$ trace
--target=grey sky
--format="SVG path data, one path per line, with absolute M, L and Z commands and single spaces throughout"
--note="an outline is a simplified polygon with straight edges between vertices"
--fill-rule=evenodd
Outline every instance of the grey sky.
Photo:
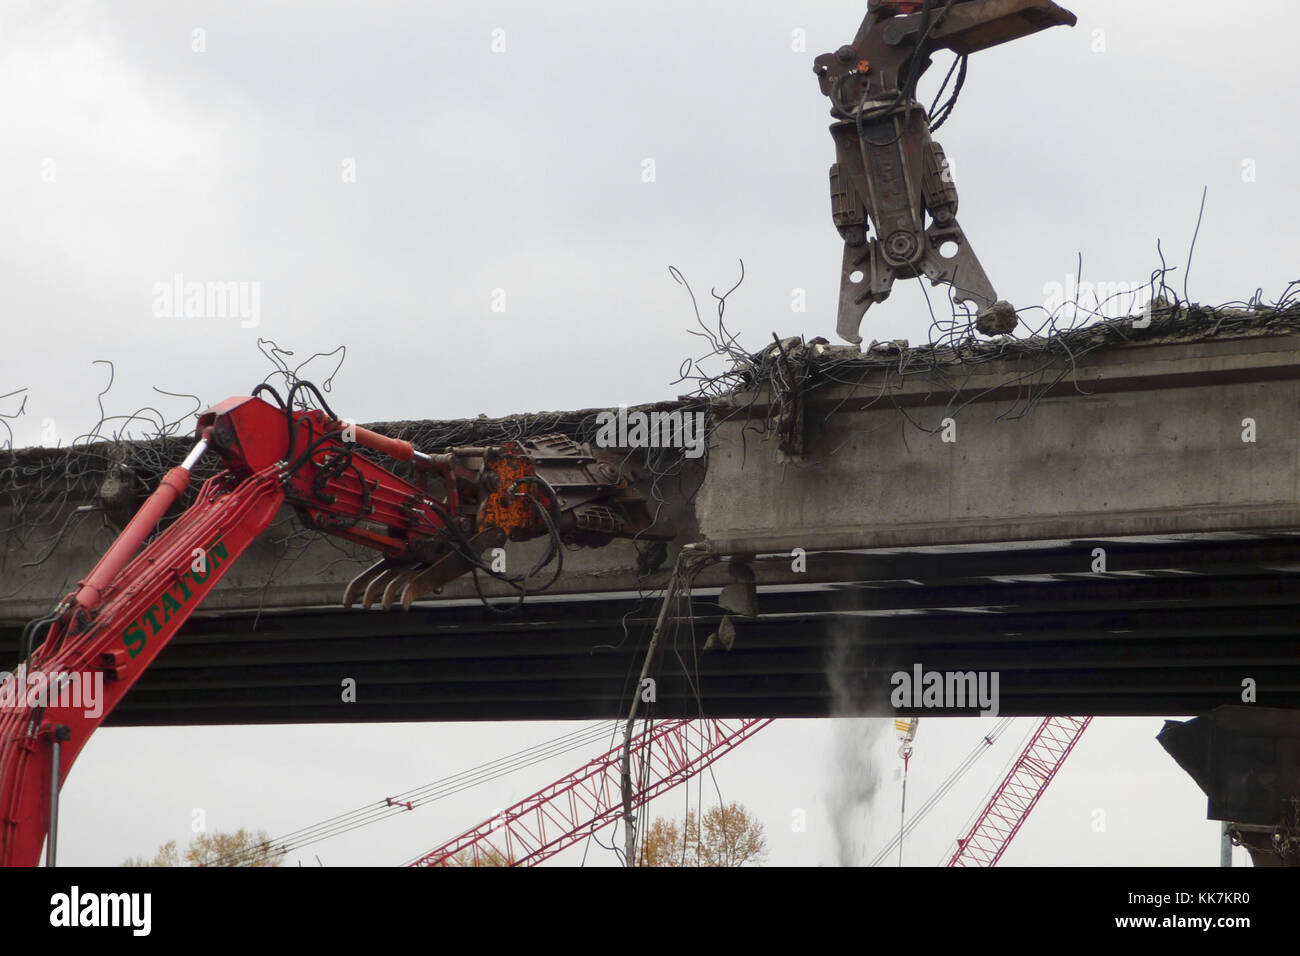
M 0 209 L 0 302 L 8 335 L 0 352 L 0 392 L 29 388 L 15 444 L 66 443 L 94 424 L 106 358 L 117 364 L 110 414 L 155 404 L 179 418 L 192 404 L 150 390 L 196 393 L 205 403 L 245 391 L 272 369 L 255 346 L 260 335 L 303 356 L 348 346 L 331 404 L 356 420 L 448 417 L 653 401 L 686 390 L 671 384 L 685 355 L 698 355 L 688 297 L 666 269 L 680 267 L 702 299 L 734 282 L 743 257 L 747 280 L 729 303 L 728 324 L 754 349 L 777 333 L 833 336 L 840 242 L 830 222 L 825 172 L 834 155 L 811 58 L 852 39 L 867 2 L 559 3 L 544 4 L 256 3 L 5 4 L 0 33 Z M 1158 236 L 1172 265 L 1185 263 L 1203 186 L 1210 192 L 1190 280 L 1191 297 L 1209 302 L 1278 294 L 1295 275 L 1296 143 L 1285 118 L 1300 94 L 1291 58 L 1300 12 L 1281 0 L 1243 3 L 1229 20 L 1210 0 L 1074 0 L 1080 22 L 976 55 L 954 117 L 937 136 L 954 162 L 963 226 L 999 294 L 1021 307 L 1042 302 L 1047 284 L 1066 282 L 1082 252 L 1084 281 L 1143 282 L 1155 265 Z M 99 733 L 69 780 L 61 848 L 65 863 L 111 863 L 187 834 L 192 807 L 207 808 L 210 826 L 287 830 L 559 734 L 566 727 L 538 725 L 120 730 Z M 1153 740 L 1159 720 L 1096 721 L 1005 863 L 1214 863 L 1217 826 L 1204 821 L 1205 799 Z M 824 801 L 836 771 L 829 722 L 779 722 L 717 766 L 723 793 L 762 811 L 777 864 L 832 861 Z M 396 863 L 578 764 L 567 761 L 319 849 L 327 863 Z M 190 280 L 257 283 L 261 320 L 156 318 L 151 289 L 180 273 Z M 921 798 L 979 738 L 982 722 L 929 720 L 918 735 L 912 791 Z M 867 315 L 864 338 L 926 338 L 926 301 L 912 282 Z M 935 860 L 992 780 L 970 781 L 917 837 L 914 863 Z M 873 834 L 896 824 L 896 783 L 887 778 Z M 809 833 L 790 833 L 792 809 L 809 810 Z M 807 312 L 792 312 L 792 290 L 807 290 Z M 948 64 L 940 60 L 926 80 L 927 98 Z M 1108 830 L 1093 833 L 1094 809 L 1107 810 Z M 505 312 L 491 311 L 495 289 L 505 291 Z

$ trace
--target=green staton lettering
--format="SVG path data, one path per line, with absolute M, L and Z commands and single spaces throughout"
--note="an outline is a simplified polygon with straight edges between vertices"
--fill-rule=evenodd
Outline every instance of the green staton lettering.
M 139 626 L 138 622 L 134 622 L 125 629 L 123 636 L 123 642 L 128 652 L 133 658 L 138 655 L 145 645 L 147 641 L 145 633 Z
M 207 549 L 207 570 L 200 575 L 193 572 L 187 563 L 184 570 L 180 572 L 174 585 L 161 595 L 159 603 L 154 604 L 138 618 L 127 625 L 122 632 L 123 645 L 131 657 L 135 658 L 144 650 L 149 636 L 157 635 L 161 628 L 157 616 L 162 610 L 164 623 L 182 611 L 197 595 L 189 584 L 204 584 L 229 556 L 228 547 L 219 539 Z M 146 622 L 149 626 L 149 634 L 145 629 Z
M 175 614 L 181 610 L 183 602 L 179 601 L 170 594 L 164 593 L 162 596 L 162 606 L 164 613 L 164 622 L 168 621 Z

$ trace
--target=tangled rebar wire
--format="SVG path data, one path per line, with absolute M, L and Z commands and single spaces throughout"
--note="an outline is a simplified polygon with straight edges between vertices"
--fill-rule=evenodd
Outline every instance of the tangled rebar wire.
M 108 370 L 107 384 L 97 396 L 98 418 L 93 427 L 63 447 L 14 449 L 7 420 L 24 414 L 28 390 L 19 388 L 0 397 L 0 437 L 10 437 L 0 448 L 0 573 L 5 574 L 0 600 L 23 592 L 33 577 L 23 572 L 44 563 L 71 532 L 78 531 L 90 514 L 99 515 L 99 525 L 90 536 L 89 548 L 101 554 L 168 470 L 190 450 L 196 417 L 205 405 L 198 397 L 154 388 L 161 395 L 193 403 L 184 414 L 169 415 L 151 405 L 127 414 L 112 414 L 104 404 L 113 384 L 113 363 L 98 359 Z M 369 425 L 380 433 L 409 440 L 419 448 L 436 454 L 454 446 L 496 444 L 547 433 L 560 433 L 582 442 L 595 442 L 604 408 L 572 412 L 551 412 L 447 421 L 401 421 Z M 690 470 L 682 447 L 658 447 L 627 451 L 622 462 L 629 471 L 646 478 L 652 516 L 657 520 L 670 501 L 693 498 L 702 478 L 702 469 Z M 270 529 L 278 560 L 267 576 L 266 588 L 287 572 L 315 543 L 325 540 L 339 555 L 325 570 L 341 564 L 358 569 L 373 562 L 372 552 L 305 526 L 286 515 Z M 347 355 L 344 346 L 294 362 L 294 352 L 268 339 L 258 339 L 258 349 L 274 367 L 261 383 L 289 391 L 315 359 L 335 360 L 321 382 L 323 390 L 330 391 Z M 159 525 L 162 530 L 191 503 L 203 481 L 217 472 L 221 464 L 212 456 L 199 460 L 190 490 Z M 708 410 L 707 402 L 668 401 L 634 407 L 641 411 Z M 296 411 L 319 405 L 309 388 L 294 391 Z M 656 546 L 637 544 L 638 551 L 651 567 Z
M 25 412 L 27 388 L 0 396 L 0 401 L 23 397 L 17 410 L 0 412 L 0 422 L 6 429 L 6 441 L 0 447 L 0 572 L 17 586 L 0 589 L 0 599 L 23 592 L 31 577 L 16 572 L 42 565 L 89 514 L 98 514 L 101 522 L 92 536 L 91 547 L 103 551 L 169 469 L 181 460 L 193 443 L 192 430 L 204 403 L 198 396 L 152 387 L 159 395 L 193 404 L 184 413 L 170 415 L 150 404 L 127 414 L 111 414 L 104 404 L 116 377 L 113 362 L 99 358 L 91 364 L 107 366 L 107 381 L 97 396 L 98 418 L 92 427 L 63 446 L 13 449 L 13 434 L 4 418 L 14 419 Z M 302 368 L 317 358 L 340 356 L 324 385 L 327 391 L 347 352 L 344 347 L 315 354 L 291 368 L 284 360 L 294 354 L 270 340 L 258 339 L 258 348 L 275 367 L 262 381 L 296 381 Z M 292 562 L 318 534 L 280 521 L 273 528 L 285 546 L 278 571 Z M 203 481 L 217 472 L 221 465 L 212 457 L 202 459 L 194 469 L 191 489 L 159 525 L 164 528 L 189 505 Z M 304 390 L 297 404 L 303 408 L 312 398 Z M 334 539 L 330 540 L 350 561 L 353 557 Z
M 1019 419 L 1030 413 L 1042 398 L 1066 381 L 1082 393 L 1076 377 L 1081 358 L 1099 349 L 1138 342 L 1185 341 L 1211 337 L 1300 331 L 1300 280 L 1290 282 L 1277 300 L 1266 302 L 1261 288 L 1249 299 L 1208 306 L 1186 302 L 1168 284 L 1171 268 L 1157 244 L 1161 262 L 1144 287 L 1122 288 L 1102 298 L 1069 297 L 1053 308 L 1041 305 L 1018 310 L 1022 334 L 977 339 L 973 317 L 949 297 L 950 313 L 937 316 L 932 307 L 928 343 L 912 347 L 906 340 L 874 341 L 866 348 L 832 345 L 825 338 L 779 337 L 759 351 L 742 350 L 721 318 L 725 297 L 720 298 L 717 328 L 705 330 L 713 351 L 683 364 L 683 377 L 695 382 L 696 394 L 712 401 L 714 423 L 743 418 L 742 438 L 750 430 L 765 436 L 777 433 L 783 452 L 803 452 L 792 434 L 801 427 L 802 400 L 817 389 L 835 385 L 849 385 L 859 408 L 889 402 L 910 426 L 933 433 L 894 398 L 906 381 L 919 380 L 950 397 L 942 415 L 947 418 L 994 390 L 1004 393 L 1010 385 L 1016 396 L 998 418 Z M 1002 374 L 974 379 L 989 363 L 1002 363 Z M 719 362 L 723 371 L 710 374 L 706 368 Z M 1112 317 L 1117 305 L 1128 314 Z
M 724 292 L 710 289 L 715 314 L 706 322 L 692 287 L 679 269 L 669 266 L 670 277 L 687 290 L 695 321 L 688 333 L 706 343 L 702 354 L 684 359 L 672 385 L 688 384 L 692 391 L 674 400 L 638 406 L 634 410 L 700 412 L 706 417 L 705 454 L 718 424 L 741 418 L 742 454 L 749 433 L 778 434 L 783 451 L 801 453 L 803 398 L 820 388 L 847 384 L 867 404 L 890 402 L 910 426 L 929 432 L 894 396 L 904 383 L 918 379 L 949 394 L 947 417 L 994 389 L 1014 388 L 1016 397 L 1000 415 L 1014 420 L 1030 413 L 1043 396 L 1074 376 L 1081 358 L 1098 349 L 1128 343 L 1300 330 L 1300 281 L 1291 282 L 1277 300 L 1266 302 L 1260 289 L 1248 300 L 1203 307 L 1188 303 L 1169 286 L 1170 268 L 1158 243 L 1160 266 L 1152 272 L 1143 297 L 1129 289 L 1089 303 L 1076 296 L 1052 308 L 1037 306 L 1020 310 L 1021 334 L 977 339 L 971 316 L 950 297 L 947 315 L 932 314 L 927 343 L 913 347 L 905 341 L 873 342 L 866 348 L 831 345 L 825 338 L 781 337 L 760 350 L 743 347 L 727 319 L 728 302 L 746 278 L 742 260 L 738 280 Z M 204 405 L 197 396 L 154 388 L 161 397 L 193 403 L 186 412 L 169 414 L 150 404 L 127 414 L 110 414 L 105 405 L 115 374 L 111 361 L 95 360 L 106 367 L 108 381 L 97 397 L 99 417 L 94 426 L 64 447 L 13 449 L 9 422 L 27 412 L 28 389 L 19 388 L 0 395 L 0 566 L 7 584 L 0 599 L 23 591 L 29 576 L 18 572 L 44 563 L 66 536 L 94 513 L 101 519 L 89 547 L 104 549 L 159 480 L 189 449 L 195 416 Z M 433 453 L 461 445 L 495 444 L 546 433 L 560 433 L 581 442 L 595 442 L 606 408 L 442 421 L 396 421 L 368 426 Z M 656 447 L 627 452 L 625 463 L 646 479 L 651 511 L 656 520 L 670 503 L 690 504 L 702 483 L 708 457 L 691 462 L 680 447 Z M 322 537 L 338 552 L 337 562 L 360 567 L 373 560 L 368 551 L 283 518 L 272 528 L 279 558 L 267 586 Z M 258 339 L 258 348 L 273 367 L 262 382 L 290 387 L 314 359 L 334 360 L 321 386 L 329 392 L 347 357 L 344 345 L 292 364 L 294 353 L 267 339 Z M 1148 301 L 1142 316 L 1111 317 L 1107 314 L 1123 296 Z M 195 489 L 220 466 L 211 457 L 195 468 Z M 297 391 L 297 407 L 308 408 L 315 398 L 306 389 Z M 974 376 L 994 362 L 1003 363 L 995 376 Z M 163 522 L 163 526 L 192 501 L 192 491 Z

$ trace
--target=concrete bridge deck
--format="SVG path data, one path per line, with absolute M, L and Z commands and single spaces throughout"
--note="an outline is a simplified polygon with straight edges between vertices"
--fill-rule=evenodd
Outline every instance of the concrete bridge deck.
M 1149 330 L 1095 331 L 1061 343 L 989 346 L 968 355 L 804 349 L 773 361 L 801 387 L 784 390 L 762 375 L 714 406 L 707 469 L 689 464 L 664 495 L 681 544 L 702 539 L 723 555 L 770 555 L 754 562 L 761 594 L 758 620 L 740 620 L 732 651 L 696 655 L 721 613 L 709 596 L 728 579 L 723 565 L 708 569 L 697 582 L 693 645 L 684 623 L 661 678 L 658 714 L 796 716 L 888 712 L 888 675 L 896 669 L 1000 670 L 1002 713 L 1193 714 L 1239 700 L 1242 679 L 1257 680 L 1261 704 L 1300 707 L 1300 663 L 1294 650 L 1300 600 L 1294 576 L 1300 566 L 1300 339 L 1289 316 L 1261 316 L 1220 325 L 1170 320 Z M 505 620 L 476 606 L 472 582 L 460 580 L 410 613 L 344 612 L 334 606 L 344 584 L 367 559 L 324 541 L 296 538 L 284 525 L 248 553 L 114 716 L 115 723 L 237 723 L 277 721 L 487 719 L 610 716 L 621 713 L 658 604 L 638 596 L 663 585 L 665 571 L 643 574 L 628 543 L 566 555 L 566 571 L 551 592 Z M 86 521 L 35 569 L 18 566 L 43 554 L 45 536 L 28 536 L 0 567 L 0 655 L 13 661 L 21 622 L 46 610 L 91 567 L 113 534 Z M 338 703 L 341 679 L 358 680 L 358 703 Z M 848 675 L 848 691 L 836 695 L 831 674 Z M 791 568 L 795 548 L 807 553 L 806 570 Z M 1106 571 L 1093 570 L 1097 548 L 1106 549 Z

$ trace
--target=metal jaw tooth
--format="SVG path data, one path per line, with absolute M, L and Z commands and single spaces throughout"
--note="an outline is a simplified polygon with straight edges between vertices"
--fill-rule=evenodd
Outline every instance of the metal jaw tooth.
M 342 603 L 345 608 L 350 608 L 361 599 L 372 579 L 386 569 L 392 567 L 394 563 L 390 558 L 383 558 L 361 572 L 353 578 L 345 588 Z
M 360 602 L 363 608 L 368 609 L 387 594 L 387 590 L 391 582 L 411 573 L 412 567 L 409 561 L 402 561 L 392 558 L 384 558 L 360 573 L 350 582 L 345 590 L 343 601 L 344 607 L 350 607 Z
M 390 581 L 404 573 L 405 566 L 394 566 L 383 570 L 372 578 L 365 590 L 362 603 L 364 609 L 368 609 L 381 599 L 385 589 Z
M 471 564 L 457 552 L 450 552 L 431 564 L 424 567 L 405 581 L 401 591 L 401 602 L 404 610 L 409 610 L 412 603 L 471 570 Z M 487 528 L 471 536 L 468 543 L 475 554 L 481 554 L 486 548 L 499 544 L 504 540 L 504 535 L 496 528 Z
M 424 572 L 430 565 L 419 563 L 407 567 L 389 577 L 383 591 L 382 600 L 382 606 L 385 611 L 391 610 L 395 601 L 404 594 L 406 588 Z M 409 601 L 403 600 L 404 609 L 409 610 Z

